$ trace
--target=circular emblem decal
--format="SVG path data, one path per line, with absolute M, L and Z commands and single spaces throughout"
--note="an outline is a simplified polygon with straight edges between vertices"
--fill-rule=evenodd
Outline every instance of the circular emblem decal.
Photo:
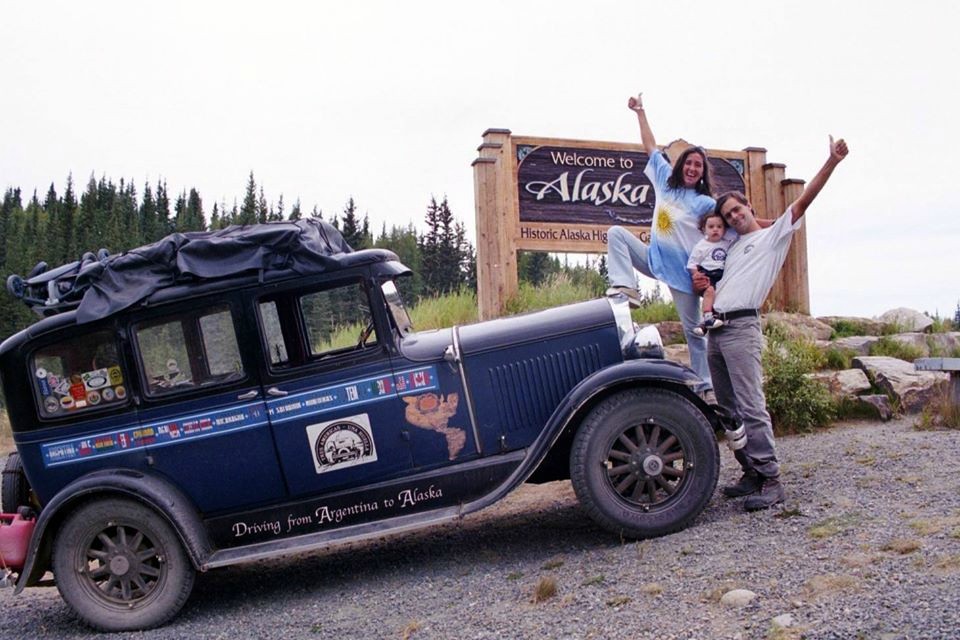
M 116 397 L 115 393 L 113 389 L 109 387 L 106 388 L 101 391 L 102 398 L 104 401 L 109 402 L 113 401 Z
M 126 396 L 126 391 L 124 386 L 118 386 L 115 388 L 115 392 L 117 399 L 124 399 Z
M 48 414 L 53 414 L 58 412 L 60 408 L 60 401 L 56 397 L 52 396 L 47 396 L 43 398 L 43 403 L 44 411 Z
M 320 434 L 316 441 L 315 450 L 317 459 L 321 465 L 330 465 L 358 460 L 372 454 L 372 441 L 370 435 L 366 429 L 352 422 L 340 421 L 327 426 Z

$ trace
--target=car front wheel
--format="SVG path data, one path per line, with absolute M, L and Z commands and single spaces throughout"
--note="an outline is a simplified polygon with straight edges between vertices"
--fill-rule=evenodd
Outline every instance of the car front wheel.
M 571 480 L 578 498 L 591 518 L 610 531 L 632 538 L 646 538 L 664 535 L 684 528 L 706 507 L 716 487 L 720 463 L 716 440 L 708 420 L 689 400 L 669 390 L 651 388 L 622 391 L 604 400 L 589 413 L 577 432 L 571 452 Z
M 63 598 L 88 625 L 106 631 L 120 631 L 150 628 L 164 623 L 180 610 L 192 590 L 195 572 L 175 532 L 163 518 L 151 509 L 130 500 L 110 498 L 87 503 L 78 508 L 64 523 L 57 535 L 54 548 L 53 565 L 56 583 Z

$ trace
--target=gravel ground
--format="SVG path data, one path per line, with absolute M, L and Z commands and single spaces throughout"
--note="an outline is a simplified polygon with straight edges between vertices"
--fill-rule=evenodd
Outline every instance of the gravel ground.
M 327 551 L 222 569 L 199 576 L 194 593 L 179 616 L 162 629 L 113 636 L 150 639 L 263 637 L 304 638 L 684 638 L 955 638 L 960 636 L 960 431 L 916 431 L 910 418 L 884 424 L 861 422 L 842 425 L 816 435 L 780 438 L 779 446 L 788 498 L 785 508 L 747 515 L 738 500 L 727 500 L 718 494 L 690 529 L 663 538 L 638 542 L 620 541 L 592 524 L 581 512 L 568 482 L 523 487 L 503 502 L 460 523 Z M 10 590 L 0 591 L 0 621 L 6 637 L 81 638 L 96 636 L 75 619 L 54 588 L 31 588 L 15 598 Z M 720 596 L 733 589 L 749 589 L 756 597 L 742 607 L 721 603 Z M 721 484 L 735 480 L 739 470 L 724 448 Z M 555 581 L 557 595 L 534 603 L 538 583 Z M 773 618 L 789 614 L 789 626 L 774 625 Z

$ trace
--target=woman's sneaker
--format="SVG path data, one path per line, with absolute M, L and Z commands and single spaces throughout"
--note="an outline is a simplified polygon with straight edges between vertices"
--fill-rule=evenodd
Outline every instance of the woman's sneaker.
M 623 286 L 612 286 L 606 290 L 606 296 L 611 296 L 622 295 L 626 297 L 631 307 L 638 308 L 643 306 L 643 299 L 638 291 L 634 288 Z

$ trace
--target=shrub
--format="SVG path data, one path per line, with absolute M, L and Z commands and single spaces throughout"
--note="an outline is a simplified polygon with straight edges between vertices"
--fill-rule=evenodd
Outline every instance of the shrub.
M 764 387 L 768 409 L 775 428 L 779 431 L 805 432 L 827 425 L 835 416 L 835 408 L 829 392 L 824 385 L 803 375 L 815 370 L 824 357 L 814 345 L 807 341 L 793 340 L 786 337 L 781 327 L 769 324 L 767 332 L 767 346 L 763 353 Z
M 823 355 L 824 359 L 824 368 L 832 370 L 843 370 L 852 368 L 852 360 L 857 354 L 855 350 L 831 346 L 826 351 Z
M 860 322 L 845 319 L 841 319 L 832 324 L 833 332 L 832 339 L 855 336 L 862 336 L 868 334 L 868 330 L 865 324 Z
M 887 356 L 911 362 L 924 356 L 923 350 L 917 346 L 901 342 L 885 335 L 880 338 L 877 342 L 870 346 L 870 356 Z

